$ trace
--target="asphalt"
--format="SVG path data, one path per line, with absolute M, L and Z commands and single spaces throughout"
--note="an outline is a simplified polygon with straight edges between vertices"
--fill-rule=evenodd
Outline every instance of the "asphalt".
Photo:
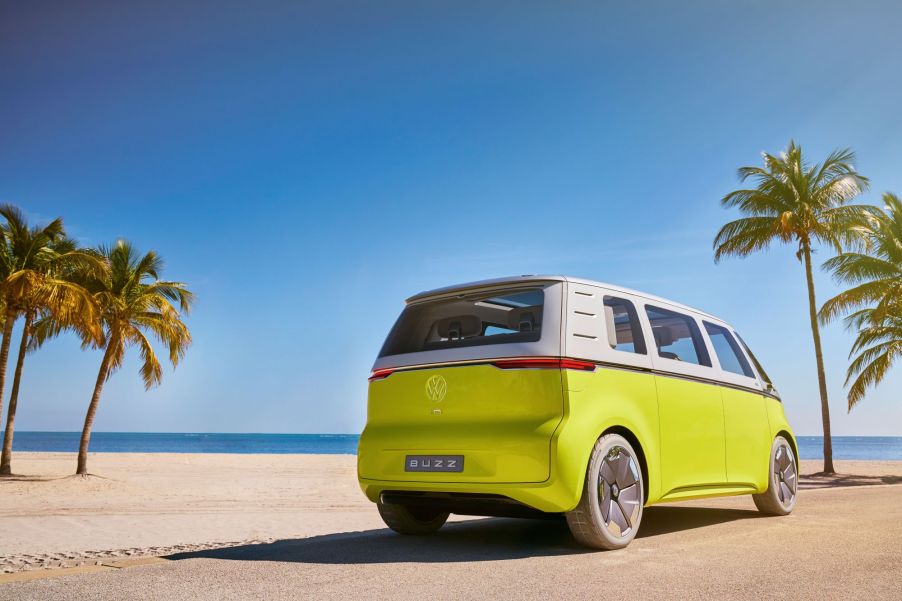
M 326 535 L 171 556 L 159 562 L 58 575 L 0 585 L 0 599 L 49 601 L 74 599 L 115 600 L 175 599 L 447 599 L 692 599 L 831 598 L 902 599 L 902 485 L 879 485 L 803 490 L 794 514 L 783 518 L 760 517 L 748 496 L 647 508 L 639 535 L 626 551 L 589 552 L 574 544 L 563 521 L 484 519 L 452 523 L 430 538 L 402 537 L 383 529 Z

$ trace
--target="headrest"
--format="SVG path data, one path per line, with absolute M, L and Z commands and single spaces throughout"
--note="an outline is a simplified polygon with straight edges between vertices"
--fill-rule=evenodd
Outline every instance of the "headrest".
M 541 306 L 527 307 L 520 309 L 515 309 L 510 312 L 508 316 L 508 327 L 513 330 L 521 332 L 532 332 L 538 330 L 541 324 Z
M 657 326 L 652 328 L 653 334 L 658 348 L 669 346 L 674 342 L 673 334 L 669 327 L 665 326 Z
M 472 337 L 481 334 L 482 326 L 481 320 L 476 315 L 463 315 L 439 320 L 437 324 L 437 331 L 439 336 L 444 339 L 456 339 Z

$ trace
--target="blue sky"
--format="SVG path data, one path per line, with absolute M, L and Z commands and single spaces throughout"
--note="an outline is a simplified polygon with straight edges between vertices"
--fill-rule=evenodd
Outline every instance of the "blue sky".
M 634 287 L 703 308 L 732 322 L 756 351 L 782 391 L 791 421 L 799 434 L 819 434 L 820 415 L 802 269 L 787 246 L 749 259 L 713 263 L 711 241 L 720 224 L 735 216 L 718 206 L 720 197 L 738 185 L 734 171 L 796 138 L 813 159 L 843 145 L 854 148 L 874 190 L 864 198 L 876 202 L 884 189 L 902 193 L 902 79 L 898 40 L 902 11 L 895 2 L 736 2 L 632 3 L 255 2 L 4 3 L 0 16 L 0 201 L 18 204 L 37 222 L 63 215 L 71 233 L 89 246 L 126 236 L 141 248 L 158 250 L 167 260 L 166 276 L 188 282 L 199 298 L 189 322 L 196 340 L 184 363 L 157 390 L 143 392 L 134 358 L 107 385 L 95 427 L 99 430 L 154 431 L 359 432 L 365 420 L 366 374 L 405 297 L 426 288 L 508 274 L 563 273 Z M 64 337 L 28 359 L 17 426 L 26 430 L 79 430 L 101 355 Z M 841 387 L 851 336 L 835 324 L 823 332 L 835 434 L 902 434 L 902 366 L 848 416 Z M 837 290 L 826 275 L 817 274 L 821 301 Z

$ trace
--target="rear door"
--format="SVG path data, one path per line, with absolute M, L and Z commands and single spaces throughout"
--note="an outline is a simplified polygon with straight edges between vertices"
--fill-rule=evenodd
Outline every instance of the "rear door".
M 725 441 L 723 404 L 720 388 L 712 381 L 715 376 L 712 364 L 698 321 L 688 313 L 655 304 L 645 304 L 645 317 L 653 335 L 655 348 L 652 354 L 658 393 L 661 440 L 661 465 L 662 491 L 664 495 L 684 493 L 691 496 L 693 487 L 715 486 L 726 482 Z
M 469 291 L 407 306 L 385 343 L 370 383 L 367 424 L 361 440 L 358 462 L 361 477 L 378 480 L 452 482 L 542 482 L 549 478 L 551 438 L 563 415 L 562 377 L 557 362 L 511 362 L 510 359 L 560 356 L 561 283 L 533 284 L 524 287 Z M 433 470 L 436 456 L 444 470 L 446 458 L 455 458 L 455 471 L 420 471 L 423 460 Z M 418 461 L 416 472 L 410 468 L 411 457 Z

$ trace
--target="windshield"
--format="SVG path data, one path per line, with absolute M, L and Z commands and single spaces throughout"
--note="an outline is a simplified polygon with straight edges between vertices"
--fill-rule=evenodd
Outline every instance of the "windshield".
M 386 339 L 379 356 L 384 356 L 444 349 L 484 345 L 540 341 L 543 317 L 544 293 L 540 288 L 521 289 L 480 293 L 447 299 L 416 303 L 405 308 Z

